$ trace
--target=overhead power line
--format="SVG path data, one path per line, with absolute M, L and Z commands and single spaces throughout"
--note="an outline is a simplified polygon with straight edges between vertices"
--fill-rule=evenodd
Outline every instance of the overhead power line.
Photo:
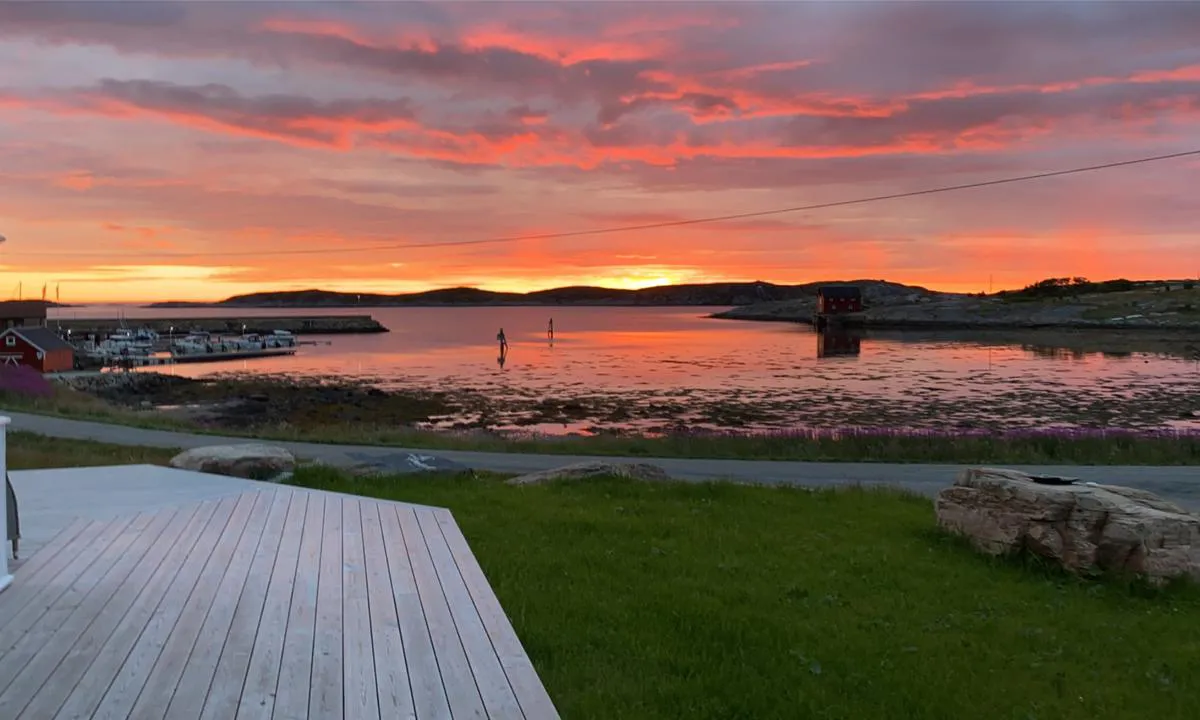
M 865 204 L 1044 179 L 1124 167 L 1200 155 L 1200 149 L 1186 151 L 1094 165 L 963 184 L 936 187 L 919 190 L 766 210 L 670 221 L 548 233 L 507 236 L 468 240 L 387 244 L 368 246 L 223 252 L 222 257 L 272 256 L 332 254 L 495 244 L 601 235 L 706 224 Z M 111 256 L 111 252 L 66 252 L 28 251 L 24 252 L 5 252 L 6 256 L 50 257 Z M 139 253 L 140 257 L 195 257 L 205 253 L 176 251 Z

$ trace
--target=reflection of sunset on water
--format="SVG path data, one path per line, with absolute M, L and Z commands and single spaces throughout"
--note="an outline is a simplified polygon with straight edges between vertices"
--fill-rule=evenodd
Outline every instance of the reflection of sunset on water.
M 994 335 L 871 332 L 860 338 L 857 356 L 818 358 L 819 336 L 806 326 L 787 323 L 753 323 L 707 319 L 713 308 L 481 307 L 364 309 L 393 330 L 388 334 L 329 337 L 333 344 L 306 346 L 295 357 L 175 367 L 170 372 L 193 377 L 230 372 L 361 378 L 394 388 L 473 389 L 491 396 L 529 399 L 602 397 L 652 405 L 716 403 L 733 405 L 762 414 L 751 426 L 788 427 L 805 421 L 815 411 L 916 426 L 1054 420 L 1054 407 L 1074 404 L 1089 424 L 1121 426 L 1200 426 L 1200 418 L 1181 418 L 1186 403 L 1200 396 L 1200 369 L 1196 362 L 1163 354 L 1127 353 L 1119 340 L 1050 333 Z M 509 345 L 502 368 L 497 361 L 496 333 L 503 326 Z M 140 316 L 177 317 L 181 311 L 130 310 L 131 325 Z M 556 321 L 553 347 L 545 336 L 549 317 Z M 74 313 L 115 314 L 112 309 L 72 309 Z M 236 314 L 281 314 L 276 309 Z M 222 311 L 192 311 L 211 316 Z

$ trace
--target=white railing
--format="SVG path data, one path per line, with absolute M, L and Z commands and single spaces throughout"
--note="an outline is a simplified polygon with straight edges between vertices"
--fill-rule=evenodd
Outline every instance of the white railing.
M 4 496 L 5 500 L 0 505 L 4 509 L 0 514 L 0 592 L 12 584 L 13 578 L 9 571 L 8 563 L 11 552 L 11 546 L 8 541 L 7 516 L 7 493 L 5 489 Z M 7 478 L 7 453 L 6 442 L 7 428 L 11 421 L 8 417 L 0 416 L 0 479 Z

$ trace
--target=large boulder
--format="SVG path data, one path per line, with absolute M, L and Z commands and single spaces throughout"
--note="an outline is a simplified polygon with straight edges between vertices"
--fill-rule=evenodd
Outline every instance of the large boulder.
M 171 459 L 169 465 L 174 468 L 256 480 L 278 481 L 290 476 L 296 465 L 296 458 L 288 451 L 279 447 L 262 444 L 241 444 L 235 445 L 201 447 L 185 451 Z
M 655 465 L 643 463 L 623 463 L 599 461 L 587 461 L 519 476 L 506 481 L 511 485 L 539 484 L 563 480 L 581 480 L 599 477 L 619 477 L 647 481 L 660 481 L 670 479 L 666 471 Z
M 953 486 L 940 492 L 935 506 L 939 526 L 968 538 L 974 547 L 991 555 L 1027 551 L 1057 562 L 1074 573 L 1110 572 L 1139 575 L 1155 583 L 1184 575 L 1200 582 L 1200 516 L 1147 492 L 1123 487 L 1078 482 L 1072 479 L 1034 476 L 1011 470 L 980 468 L 962 471 Z

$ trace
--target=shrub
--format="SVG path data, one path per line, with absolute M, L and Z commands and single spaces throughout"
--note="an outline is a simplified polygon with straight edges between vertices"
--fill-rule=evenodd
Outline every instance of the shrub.
M 49 397 L 54 394 L 54 389 L 50 382 L 39 371 L 26 366 L 7 366 L 0 366 L 0 394 L 6 395 L 10 394 L 25 397 L 40 398 Z

